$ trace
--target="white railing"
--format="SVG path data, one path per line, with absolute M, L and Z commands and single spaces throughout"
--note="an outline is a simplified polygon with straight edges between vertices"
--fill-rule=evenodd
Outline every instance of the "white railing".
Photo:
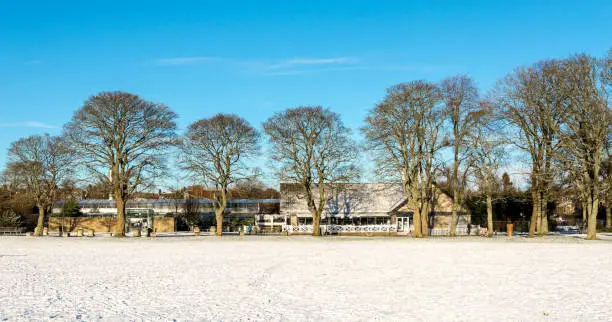
M 313 231 L 313 225 L 283 225 L 282 230 L 291 233 L 312 233 Z
M 362 226 L 354 225 L 321 225 L 322 232 L 333 233 L 364 233 L 387 232 L 397 232 L 397 225 L 360 225 Z M 284 225 L 282 230 L 291 233 L 313 233 L 313 225 Z
M 430 229 L 430 235 L 433 236 L 448 236 L 450 232 L 450 228 L 438 228 L 434 229 Z M 467 236 L 468 234 L 468 230 L 467 226 L 457 226 L 456 229 L 456 235 L 459 236 Z M 476 225 L 472 225 L 470 232 L 470 235 L 474 236 L 478 236 L 480 232 L 480 226 Z
M 398 232 L 397 225 L 382 225 L 321 225 L 322 233 L 366 233 L 389 232 Z M 283 225 L 282 230 L 291 233 L 313 233 L 313 225 Z M 448 228 L 437 228 L 435 229 L 430 229 L 430 236 L 448 236 L 450 229 Z M 464 236 L 468 235 L 468 231 L 467 226 L 460 226 L 456 227 L 456 236 Z M 470 235 L 479 235 L 480 231 L 480 226 L 471 226 Z M 411 225 L 411 231 L 413 230 L 413 226 Z
M 328 225 L 326 227 L 328 232 L 333 233 L 358 233 L 362 232 L 364 233 L 387 232 L 397 232 L 397 226 L 395 225 L 335 225 Z

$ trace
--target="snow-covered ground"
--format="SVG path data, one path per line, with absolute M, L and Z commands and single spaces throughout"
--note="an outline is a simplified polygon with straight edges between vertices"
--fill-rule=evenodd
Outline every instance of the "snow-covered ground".
M 466 321 L 608 321 L 612 320 L 612 243 L 608 241 L 589 242 L 569 237 L 549 237 L 543 240 L 466 238 L 434 238 L 423 240 L 407 238 L 362 238 L 256 237 L 217 237 L 134 238 L 53 238 L 0 237 L 0 321 L 52 319 L 67 320 L 198 320 L 363 321 L 449 320 Z

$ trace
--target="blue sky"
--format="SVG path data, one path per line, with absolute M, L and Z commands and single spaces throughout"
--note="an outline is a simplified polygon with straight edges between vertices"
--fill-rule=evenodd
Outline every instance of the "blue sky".
M 418 79 L 438 80 L 459 73 L 471 74 L 484 93 L 515 67 L 546 58 L 563 57 L 578 51 L 603 56 L 612 45 L 612 1 L 315 1 L 164 1 L 19 1 L 3 0 L 0 4 L 0 167 L 4 165 L 9 144 L 20 137 L 38 133 L 59 134 L 62 126 L 90 95 L 107 90 L 129 91 L 168 105 L 179 114 L 179 128 L 184 129 L 190 122 L 222 112 L 239 114 L 257 126 L 276 111 L 300 105 L 322 105 L 342 114 L 345 123 L 357 131 L 367 111 L 384 96 L 386 88 L 396 83 Z

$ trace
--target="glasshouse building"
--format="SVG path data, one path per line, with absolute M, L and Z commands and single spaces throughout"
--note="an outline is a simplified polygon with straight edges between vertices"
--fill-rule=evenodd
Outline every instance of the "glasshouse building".
M 215 216 L 212 207 L 211 201 L 207 199 L 137 199 L 128 201 L 126 208 L 126 232 L 148 227 L 157 232 L 170 232 L 193 229 L 185 222 L 183 214 L 187 212 L 197 213 L 200 228 L 207 229 L 214 225 Z M 278 206 L 280 201 L 276 199 L 230 199 L 227 204 L 226 213 L 224 217 L 224 230 L 229 232 L 241 230 L 244 226 L 249 225 L 255 226 L 262 230 L 280 231 L 285 222 L 278 214 Z M 71 218 L 70 220 L 77 223 L 69 226 L 95 229 L 102 232 L 111 230 L 113 225 L 117 210 L 115 200 L 79 200 L 81 215 L 77 218 Z M 50 231 L 59 230 L 59 225 L 67 220 L 61 216 L 63 202 L 59 202 L 53 211 L 54 214 L 49 222 Z

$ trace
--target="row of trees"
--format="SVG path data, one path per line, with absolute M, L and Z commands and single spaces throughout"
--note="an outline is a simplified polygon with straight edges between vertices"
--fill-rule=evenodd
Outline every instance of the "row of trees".
M 491 94 L 482 98 L 473 80 L 463 74 L 436 83 L 421 80 L 398 84 L 388 89 L 385 98 L 368 113 L 361 131 L 366 140 L 362 147 L 371 153 L 379 178 L 400 182 L 413 210 L 416 237 L 428 235 L 428 216 L 435 202 L 436 182 L 446 174 L 453 199 L 451 235 L 455 234 L 458 206 L 464 202 L 466 191 L 473 186 L 486 196 L 490 233 L 492 229 L 492 194 L 499 170 L 507 159 L 509 145 L 518 147 L 528 159 L 533 205 L 530 235 L 548 232 L 545 210 L 553 183 L 565 182 L 579 192 L 588 224 L 588 239 L 595 238 L 596 213 L 603 192 L 608 204 L 612 170 L 609 160 L 611 57 L 598 59 L 583 54 L 560 60 L 545 60 L 532 66 L 519 68 L 500 82 Z M 13 185 L 24 187 L 31 192 L 40 210 L 39 223 L 35 233 L 40 234 L 45 216 L 57 199 L 58 187 L 72 179 L 77 169 L 106 182 L 117 204 L 116 236 L 124 236 L 125 204 L 136 192 L 151 188 L 155 178 L 162 174 L 172 147 L 178 147 L 182 168 L 213 190 L 211 198 L 217 222 L 217 234 L 221 234 L 228 192 L 232 185 L 257 178 L 258 172 L 251 162 L 261 151 L 261 133 L 244 119 L 235 115 L 221 114 L 192 123 L 182 137 L 176 134 L 176 114 L 167 107 L 125 92 L 104 92 L 88 99 L 65 126 L 61 137 L 33 136 L 13 142 L 9 151 L 9 162 L 3 176 Z M 269 157 L 280 180 L 298 184 L 312 214 L 315 235 L 319 234 L 318 224 L 326 203 L 326 189 L 335 184 L 354 180 L 360 175 L 356 163 L 359 147 L 337 113 L 318 106 L 303 106 L 276 113 L 263 123 L 263 129 L 268 141 Z M 451 161 L 446 160 L 444 151 L 450 151 Z
M 530 236 L 536 232 L 545 233 L 549 230 L 546 218 L 546 209 L 553 185 L 561 181 L 577 192 L 587 224 L 587 238 L 594 239 L 596 232 L 596 218 L 601 196 L 610 194 L 610 181 L 605 179 L 606 170 L 602 172 L 603 161 L 609 158 L 610 114 L 610 95 L 612 83 L 612 58 L 598 59 L 585 55 L 577 55 L 563 60 L 548 60 L 540 62 L 531 67 L 519 69 L 501 83 L 495 96 L 501 117 L 512 125 L 515 132 L 513 143 L 528 155 L 531 167 L 530 179 L 533 205 Z M 607 218 L 609 227 L 611 218 Z

